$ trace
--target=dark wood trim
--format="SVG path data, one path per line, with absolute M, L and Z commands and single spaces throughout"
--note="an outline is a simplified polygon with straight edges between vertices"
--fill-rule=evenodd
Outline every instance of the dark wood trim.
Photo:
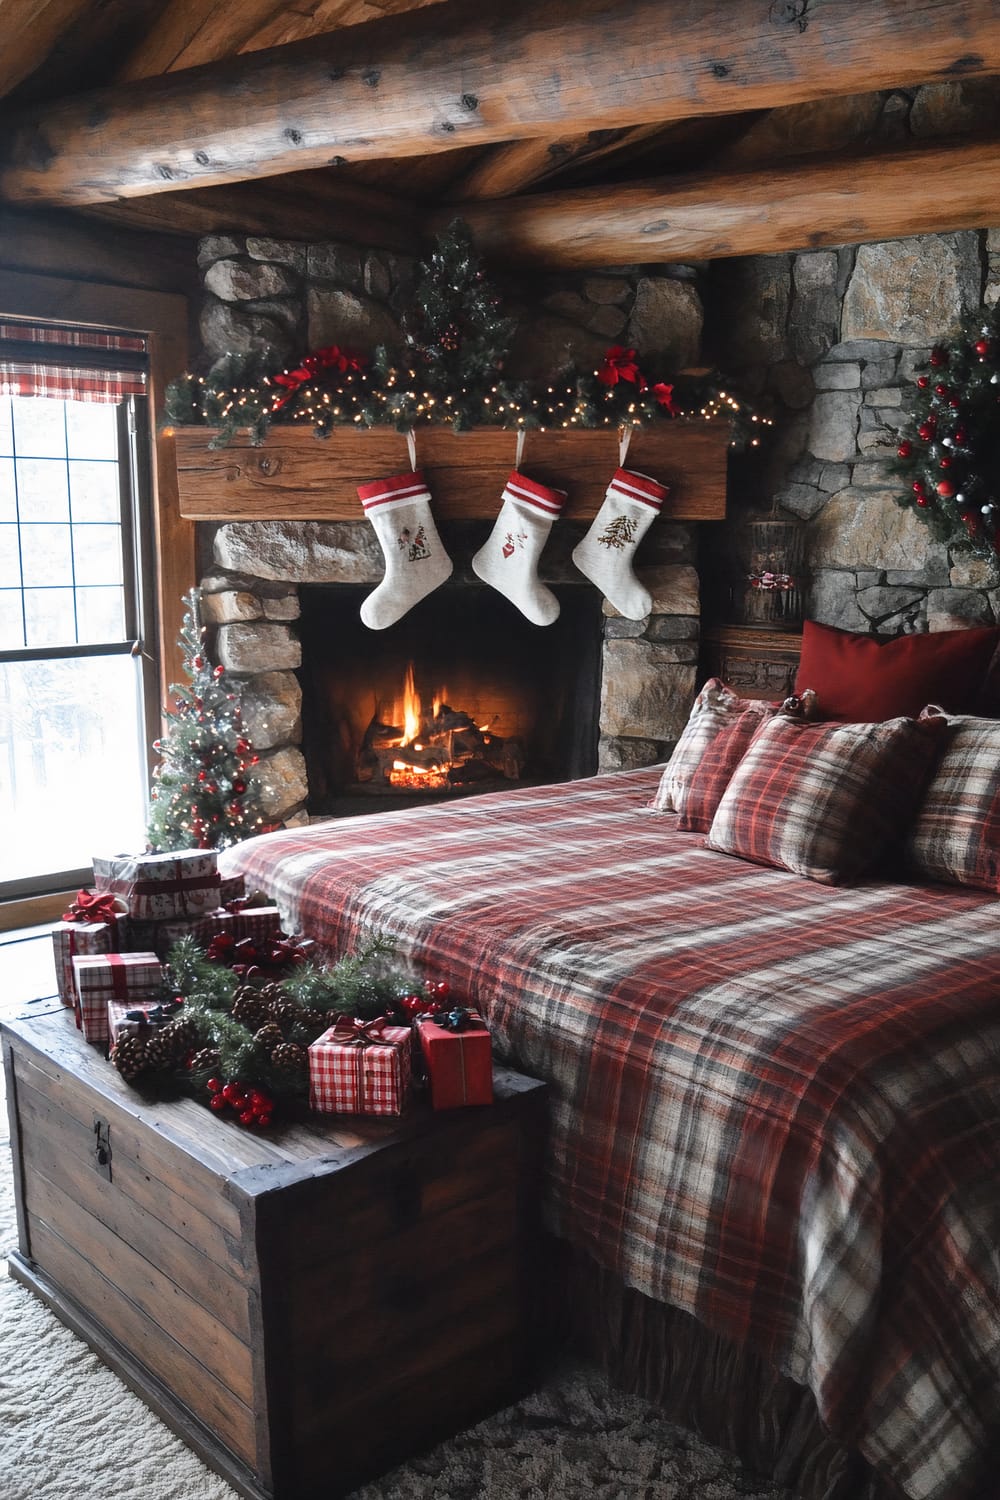
M 850 93 L 982 75 L 995 70 L 1000 52 L 1000 14 L 992 0 L 897 0 L 891 5 L 855 0 L 810 0 L 810 4 L 746 4 L 746 0 L 674 0 L 666 24 L 662 0 L 503 0 L 458 0 L 450 5 L 396 15 L 217 63 L 82 93 L 25 109 L 4 122 L 0 193 L 9 203 L 75 206 L 269 176 L 339 163 L 446 152 L 460 147 L 737 112 Z M 623 81 L 622 58 L 642 60 Z
M 28 1223 L 24 1200 L 24 1167 L 20 1118 L 18 1107 L 18 1088 L 14 1068 L 14 1053 L 8 1037 L 4 1037 L 2 1043 L 2 1053 L 5 1081 L 12 1161 L 13 1189 L 18 1237 L 18 1244 L 24 1256 L 30 1256 L 31 1247 Z

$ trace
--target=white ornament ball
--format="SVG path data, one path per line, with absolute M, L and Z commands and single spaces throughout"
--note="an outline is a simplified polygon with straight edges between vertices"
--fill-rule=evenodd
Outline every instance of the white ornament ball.
M 959 506 L 963 505 L 965 502 L 965 494 L 959 491 L 954 497 L 955 504 Z
M 981 513 L 985 516 L 989 516 L 994 510 L 992 503 L 986 503 L 981 508 Z
M 994 373 L 991 377 L 990 384 L 1000 384 L 1000 374 Z
M 947 437 L 942 438 L 942 445 L 946 447 L 953 447 L 953 438 L 945 436 Z

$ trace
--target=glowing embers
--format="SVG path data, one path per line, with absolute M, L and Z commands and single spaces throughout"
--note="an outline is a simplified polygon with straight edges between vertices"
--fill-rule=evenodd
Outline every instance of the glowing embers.
M 517 780 L 521 776 L 524 760 L 521 741 L 495 733 L 489 722 L 477 725 L 467 713 L 453 709 L 444 701 L 446 688 L 438 689 L 428 710 L 416 690 L 413 663 L 408 664 L 401 696 L 392 703 L 380 703 L 366 731 L 358 758 L 357 779 L 361 782 L 381 784 L 384 788 L 446 790 L 494 780 Z

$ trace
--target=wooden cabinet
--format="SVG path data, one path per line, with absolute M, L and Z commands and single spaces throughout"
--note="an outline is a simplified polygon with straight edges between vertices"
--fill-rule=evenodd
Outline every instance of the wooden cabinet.
M 782 699 L 792 693 L 801 647 L 801 633 L 736 625 L 706 625 L 703 630 L 702 645 L 703 677 L 718 676 L 744 696 Z
M 146 1102 L 82 1039 L 65 1012 L 7 1023 L 3 1029 L 18 1210 L 19 1245 L 10 1272 L 42 1296 L 202 1457 L 247 1496 L 294 1500 L 310 1494 L 338 1495 L 519 1395 L 529 1374 L 529 1284 L 545 1087 L 511 1071 L 497 1070 L 494 1106 L 436 1114 L 418 1103 L 404 1119 L 316 1119 L 260 1136 L 215 1119 L 194 1101 Z

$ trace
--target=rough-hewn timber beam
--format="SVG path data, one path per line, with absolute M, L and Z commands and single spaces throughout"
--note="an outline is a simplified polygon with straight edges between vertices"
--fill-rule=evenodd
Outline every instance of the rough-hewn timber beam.
M 6 94 L 44 62 L 50 50 L 60 36 L 86 8 L 91 0 L 0 0 L 0 33 L 4 39 L 0 54 L 0 95 Z
M 569 167 L 596 161 L 621 149 L 626 143 L 635 144 L 658 135 L 662 127 L 658 123 L 646 126 L 592 131 L 582 136 L 563 136 L 554 140 L 540 138 L 517 141 L 496 147 L 475 165 L 464 181 L 449 189 L 449 196 L 473 200 L 498 198 L 510 195 L 558 174 Z
M 212 65 L 69 98 L 1 122 L 0 195 L 11 202 L 70 206 L 283 173 L 330 162 L 421 155 L 465 145 L 570 133 L 772 106 L 834 94 L 1000 71 L 1000 7 L 992 0 L 821 0 L 780 4 L 770 0 L 674 0 L 667 10 L 655 0 L 505 0 L 484 12 L 482 0 L 459 0 Z
M 502 259 L 565 268 L 762 254 L 993 225 L 998 219 L 995 185 L 1000 169 L 1000 140 L 978 141 L 882 153 L 876 156 L 823 158 L 746 172 L 679 177 L 452 206 L 440 222 L 459 211 L 470 225 L 482 251 Z

